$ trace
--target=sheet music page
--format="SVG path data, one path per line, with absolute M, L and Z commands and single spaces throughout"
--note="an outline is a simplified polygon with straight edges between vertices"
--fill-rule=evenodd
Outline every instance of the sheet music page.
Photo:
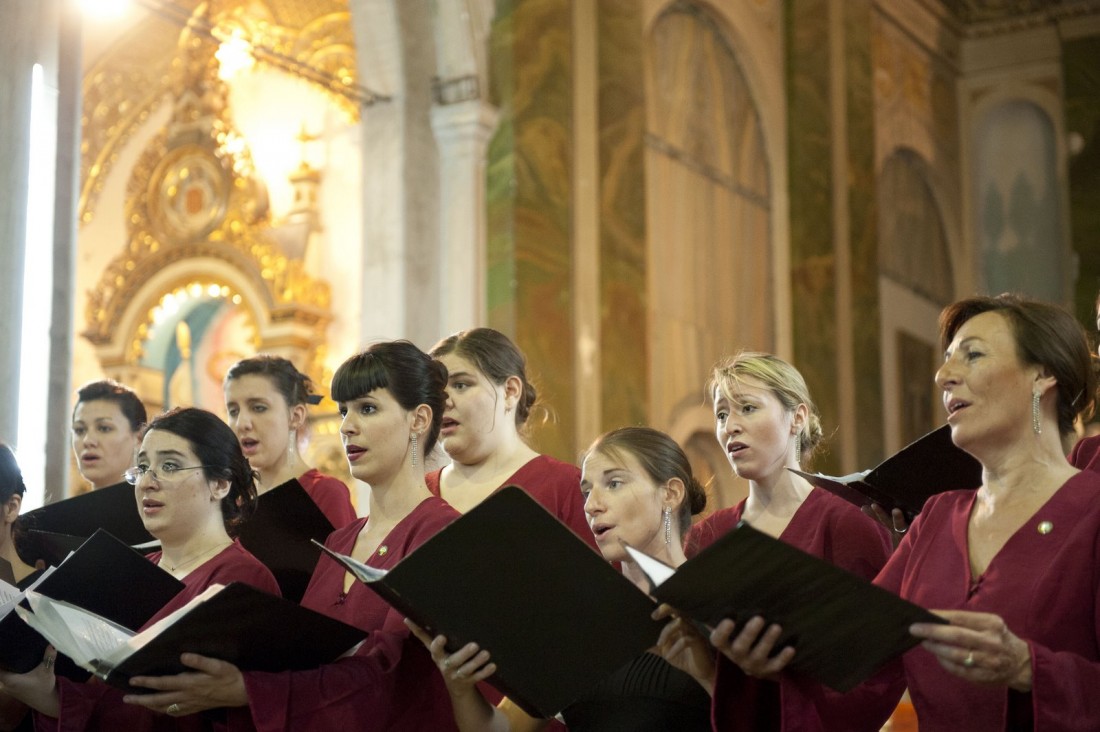
M 675 568 L 671 567 L 660 561 L 628 545 L 623 544 L 630 557 L 648 577 L 654 588 L 660 585 L 675 574 Z
M 29 611 L 22 607 L 15 608 L 20 616 L 61 652 L 73 659 L 81 667 L 94 672 L 93 660 L 109 656 L 133 634 L 124 628 L 90 612 L 63 602 L 57 601 L 33 591 L 27 591 L 27 598 L 31 607 Z

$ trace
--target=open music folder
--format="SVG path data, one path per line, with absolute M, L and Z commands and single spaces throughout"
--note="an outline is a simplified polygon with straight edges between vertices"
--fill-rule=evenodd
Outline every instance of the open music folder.
M 488 650 L 499 670 L 488 680 L 532 716 L 549 719 L 644 650 L 655 644 L 662 624 L 650 619 L 655 603 L 519 487 L 509 486 L 498 491 L 437 534 L 387 572 L 369 567 L 349 556 L 324 549 L 355 576 L 432 635 L 446 635 L 452 652 L 471 640 Z
M 54 600 L 37 592 L 28 592 L 29 609 L 18 607 L 18 614 L 77 664 L 108 683 L 136 694 L 151 691 L 128 685 L 134 675 L 171 675 L 189 670 L 180 663 L 180 655 L 186 651 L 227 661 L 246 671 L 282 671 L 315 668 L 353 649 L 366 635 L 364 631 L 248 585 L 234 582 L 224 586 L 215 584 L 181 608 L 137 634 L 73 604 Z
M 259 496 L 255 512 L 239 525 L 238 538 L 243 546 L 270 569 L 278 582 L 284 598 L 297 602 L 301 600 L 321 552 L 311 540 L 322 541 L 334 530 L 331 523 L 297 480 L 292 480 Z
M 979 461 L 952 443 L 949 425 L 944 425 L 909 444 L 871 470 L 845 476 L 832 476 L 789 469 L 814 485 L 830 492 L 859 507 L 875 502 L 889 512 L 896 508 L 901 509 L 911 521 L 931 496 L 945 491 L 978 488 L 981 483 L 981 467 Z
M 52 599 L 74 604 L 106 618 L 119 626 L 133 630 L 142 626 L 183 589 L 183 583 L 136 551 L 103 530 L 99 530 L 81 544 L 79 548 L 34 585 L 33 590 Z M 48 641 L 29 626 L 11 610 L 24 599 L 20 595 L 0 620 L 0 668 L 24 674 L 41 662 Z M 76 670 L 59 660 L 58 674 L 67 675 Z
M 810 676 L 837 691 L 847 691 L 873 674 L 880 666 L 919 643 L 907 630 L 915 622 L 944 622 L 930 612 L 829 563 L 742 523 L 676 569 L 627 545 L 627 551 L 652 583 L 651 595 L 692 619 L 711 627 L 728 617 L 740 626 L 756 615 L 784 629 L 776 647 L 794 646 L 796 653 L 788 669 Z

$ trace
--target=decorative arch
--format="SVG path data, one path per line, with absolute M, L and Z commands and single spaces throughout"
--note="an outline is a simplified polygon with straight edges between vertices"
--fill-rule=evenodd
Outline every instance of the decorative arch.
M 710 8 L 682 0 L 666 6 L 652 23 L 646 42 L 646 91 L 647 113 L 645 152 L 649 253 L 648 280 L 650 334 L 652 361 L 650 372 L 651 413 L 659 421 L 672 421 L 686 403 L 697 403 L 701 375 L 732 348 L 745 347 L 768 351 L 776 350 L 776 290 L 773 253 L 773 178 L 759 106 L 740 62 L 741 51 Z M 711 428 L 709 412 L 696 428 L 683 430 L 683 437 Z
M 956 298 L 956 263 L 952 256 L 958 245 L 953 243 L 932 169 L 926 160 L 912 148 L 898 147 L 887 156 L 877 177 L 880 328 L 882 340 L 879 349 L 883 387 L 884 439 L 886 451 L 892 452 L 920 437 L 942 422 L 941 396 L 932 379 L 939 360 L 937 325 L 939 311 Z
M 1032 94 L 1006 95 L 975 108 L 975 123 L 972 130 L 973 170 L 972 218 L 983 286 L 988 293 L 1015 289 L 1045 300 L 1063 301 L 1069 292 L 1069 272 L 1060 264 L 1068 259 L 1069 243 L 1065 225 L 1065 168 L 1060 129 L 1045 102 L 1048 95 L 1038 91 Z

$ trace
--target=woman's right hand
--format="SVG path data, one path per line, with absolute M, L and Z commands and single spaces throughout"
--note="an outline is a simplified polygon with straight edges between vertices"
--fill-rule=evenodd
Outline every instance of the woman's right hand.
M 898 545 L 908 530 L 910 525 L 903 511 L 895 507 L 889 514 L 881 505 L 873 502 L 862 507 L 862 512 L 866 515 L 877 521 L 889 530 L 894 548 Z
M 461 695 L 476 691 L 476 684 L 490 677 L 497 669 L 495 664 L 491 662 L 489 651 L 481 650 L 476 643 L 468 643 L 454 653 L 448 654 L 445 648 L 447 640 L 444 636 L 430 637 L 427 632 L 407 618 L 403 621 L 417 639 L 421 641 L 428 650 L 441 673 L 448 689 L 452 696 Z
M 675 610 L 666 604 L 661 604 L 652 614 L 653 619 L 658 620 L 671 617 L 671 621 L 662 628 L 655 650 L 669 664 L 694 677 L 709 694 L 713 695 L 715 672 L 715 650 L 692 622 L 678 615 Z
M 739 630 L 732 619 L 723 619 L 713 630 L 710 637 L 711 643 L 725 656 L 744 671 L 747 675 L 768 680 L 775 680 L 795 656 L 795 648 L 788 646 L 773 655 L 773 652 L 782 632 L 781 626 L 773 624 L 768 626 L 762 617 L 756 616 L 747 621 Z

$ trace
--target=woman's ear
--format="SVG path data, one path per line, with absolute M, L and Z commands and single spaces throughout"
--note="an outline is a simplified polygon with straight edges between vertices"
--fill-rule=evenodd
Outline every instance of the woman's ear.
M 511 375 L 502 384 L 505 398 L 505 405 L 506 411 L 511 411 L 515 409 L 518 403 L 523 396 L 524 389 L 522 380 L 516 375 Z
M 685 486 L 682 480 L 678 478 L 671 478 L 665 485 L 666 494 L 664 502 L 664 506 L 675 511 L 682 503 L 685 498 L 686 491 Z
M 12 524 L 20 516 L 22 496 L 19 494 L 13 494 L 3 505 L 3 522 L 6 524 Z
M 792 422 L 792 434 L 800 434 L 807 423 L 808 417 L 808 408 L 805 403 L 801 403 L 793 409 Z
M 433 413 L 431 407 L 425 404 L 420 404 L 412 411 L 411 430 L 420 435 L 424 435 L 430 428 L 432 423 Z
M 1049 390 L 1057 387 L 1057 379 L 1049 373 L 1046 367 L 1039 367 L 1036 373 L 1033 386 L 1033 391 L 1043 396 Z
M 289 428 L 296 431 L 302 429 L 308 421 L 308 408 L 303 404 L 294 405 L 290 410 L 289 419 Z
M 230 493 L 230 481 L 223 478 L 221 478 L 214 481 L 214 486 L 211 491 L 212 500 L 219 502 L 225 498 Z

